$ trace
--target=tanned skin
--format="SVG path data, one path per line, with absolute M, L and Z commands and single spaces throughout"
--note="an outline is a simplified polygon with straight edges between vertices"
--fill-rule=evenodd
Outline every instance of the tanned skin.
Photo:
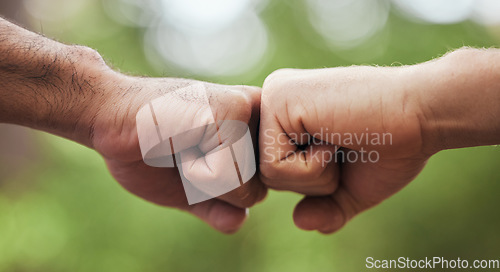
M 232 233 L 240 228 L 248 214 L 247 209 L 265 197 L 267 189 L 259 180 L 257 176 L 240 187 L 215 199 L 192 205 L 188 204 L 177 168 L 157 168 L 148 166 L 143 162 L 136 129 L 136 115 L 140 108 L 154 99 L 174 90 L 199 83 L 195 80 L 172 78 L 148 78 L 127 76 L 110 69 L 97 52 L 87 47 L 62 44 L 26 30 L 0 18 L 0 122 L 20 125 L 44 131 L 67 138 L 96 150 L 102 155 L 111 173 L 122 186 L 132 193 L 148 201 L 164 206 L 173 207 L 190 212 L 221 232 Z M 249 124 L 253 139 L 256 139 L 260 107 L 260 88 L 245 86 L 228 86 L 209 83 L 205 83 L 208 98 L 216 120 L 238 120 Z M 184 102 L 182 112 L 197 107 Z M 178 109 L 179 105 L 169 104 L 164 106 Z M 192 120 L 194 116 L 185 116 L 187 120 Z

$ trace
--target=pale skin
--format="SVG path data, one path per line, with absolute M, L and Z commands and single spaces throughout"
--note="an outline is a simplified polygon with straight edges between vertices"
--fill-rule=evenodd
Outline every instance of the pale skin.
M 381 202 L 402 188 L 417 176 L 430 156 L 441 150 L 447 149 L 500 143 L 500 54 L 498 50 L 461 49 L 434 61 L 412 66 L 383 68 L 369 67 L 354 67 L 311 70 L 278 70 L 266 79 L 262 92 L 259 88 L 244 86 L 227 86 L 207 83 L 211 107 L 220 119 L 238 120 L 248 123 L 255 139 L 260 116 L 260 173 L 245 185 L 221 197 L 189 206 L 176 168 L 153 168 L 144 164 L 139 147 L 135 121 L 136 113 L 144 104 L 171 91 L 197 83 L 189 79 L 131 77 L 114 71 L 108 67 L 97 52 L 86 47 L 65 45 L 30 32 L 0 18 L 0 122 L 16 124 L 41 130 L 70 139 L 94 149 L 102 155 L 112 175 L 128 191 L 150 202 L 187 211 L 200 218 L 219 231 L 231 233 L 239 229 L 247 216 L 246 209 L 265 198 L 267 188 L 260 179 L 270 188 L 293 191 L 307 195 L 295 208 L 294 219 L 298 227 L 328 233 L 336 231 L 357 214 Z M 380 146 L 344 145 L 342 149 L 358 151 L 362 148 L 379 151 L 380 159 L 377 163 L 363 163 L 325 164 L 305 160 L 282 160 L 263 149 L 269 148 L 306 159 L 312 157 L 310 152 L 335 151 L 335 142 L 305 149 L 305 154 L 291 144 L 270 144 L 264 135 L 286 138 L 290 135 L 305 133 L 314 134 L 323 128 L 343 133 L 361 133 L 367 128 L 372 132 L 392 134 L 393 144 Z
M 260 130 L 260 163 L 261 179 L 269 188 L 294 191 L 307 196 L 297 204 L 294 213 L 295 224 L 302 229 L 331 233 L 338 230 L 357 214 L 374 206 L 403 188 L 418 175 L 432 155 L 444 149 L 500 144 L 500 49 L 483 50 L 464 48 L 450 53 L 439 59 L 417 65 L 398 67 L 348 67 L 312 70 L 278 70 L 268 77 L 263 85 Z M 306 148 L 298 149 L 304 142 L 290 143 L 287 136 L 307 134 L 320 136 L 326 131 L 352 135 L 364 133 L 368 128 L 371 133 L 392 134 L 392 144 L 381 145 L 361 143 L 318 142 Z M 346 151 L 358 152 L 362 149 L 366 151 L 377 151 L 381 158 L 376 162 L 346 162 L 341 165 L 331 162 L 327 164 L 311 159 L 317 152 L 334 151 L 337 144 Z

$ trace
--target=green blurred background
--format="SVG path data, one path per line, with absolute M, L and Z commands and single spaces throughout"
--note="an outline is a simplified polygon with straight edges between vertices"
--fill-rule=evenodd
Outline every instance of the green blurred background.
M 354 219 L 338 233 L 328 236 L 296 229 L 292 220 L 293 206 L 302 198 L 294 193 L 271 192 L 264 202 L 251 209 L 249 219 L 239 233 L 229 236 L 219 234 L 191 215 L 148 203 L 126 192 L 110 177 L 100 156 L 91 150 L 60 138 L 11 126 L 1 125 L 0 131 L 0 271 L 364 271 L 366 258 L 395 259 L 401 256 L 413 258 L 434 257 L 477 259 L 500 259 L 500 198 L 500 147 L 482 147 L 442 152 L 433 157 L 421 175 L 400 193 Z M 193 6 L 178 6 L 183 4 L 202 5 L 202 1 L 173 1 L 171 6 L 158 1 L 108 0 L 69 1 L 52 0 L 0 1 L 5 15 L 34 30 L 67 43 L 82 44 L 95 48 L 118 70 L 137 75 L 190 77 L 219 83 L 261 85 L 267 74 L 281 67 L 316 68 L 364 64 L 373 65 L 415 64 L 437 57 L 452 49 L 463 46 L 490 47 L 500 44 L 500 21 L 489 20 L 487 12 L 499 7 L 484 8 L 484 1 L 445 1 L 435 7 L 427 0 L 428 8 L 411 7 L 410 1 L 312 0 L 239 1 L 241 11 L 229 19 L 220 19 L 218 13 L 231 14 L 226 8 L 229 4 L 219 0 L 210 4 L 214 9 L 199 9 L 192 14 Z M 221 23 L 214 28 L 190 31 L 198 26 L 185 16 L 190 15 L 202 26 L 215 18 Z M 160 16 L 169 6 L 182 18 L 173 23 Z M 210 37 L 226 37 L 219 44 Z M 483 3 L 483 9 L 474 9 L 477 2 Z M 198 46 L 182 46 L 199 40 Z M 424 17 L 438 9 L 444 12 Z M 199 52 L 198 58 L 190 58 L 194 51 Z M 241 28 L 233 31 L 224 30 L 233 26 Z M 186 21 L 194 25 L 174 25 Z M 228 52 L 217 57 L 221 48 Z M 204 55 L 212 60 L 204 62 Z M 150 37 L 155 32 L 161 37 Z M 203 65 L 209 69 L 197 69 Z

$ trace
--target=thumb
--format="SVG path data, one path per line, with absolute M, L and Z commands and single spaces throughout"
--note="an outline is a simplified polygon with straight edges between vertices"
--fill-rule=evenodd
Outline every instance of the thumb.
M 220 200 L 216 199 L 211 199 L 211 200 L 200 203 L 186 207 L 185 210 L 195 215 L 215 229 L 219 231 L 224 233 L 229 234 L 233 233 L 239 230 L 245 221 L 247 217 L 247 210 L 245 209 L 236 207 L 230 204 Z
M 380 161 L 376 163 L 370 164 L 358 162 L 350 164 L 348 163 L 342 166 L 341 184 L 338 189 L 333 195 L 322 197 L 305 197 L 296 207 L 294 213 L 294 220 L 296 225 L 300 228 L 307 230 L 317 230 L 323 233 L 332 233 L 340 229 L 350 220 L 358 214 L 365 210 L 375 206 L 400 190 L 416 177 L 426 163 L 425 159 L 412 160 L 407 159 L 405 160 L 394 160 Z

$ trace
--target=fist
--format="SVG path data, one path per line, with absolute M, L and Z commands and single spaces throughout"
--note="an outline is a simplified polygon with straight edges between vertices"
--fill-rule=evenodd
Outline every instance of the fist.
M 307 196 L 297 206 L 294 212 L 295 223 L 301 228 L 329 233 L 337 230 L 358 213 L 379 203 L 402 188 L 420 172 L 429 156 L 423 153 L 419 117 L 419 99 L 404 79 L 411 74 L 403 68 L 350 67 L 313 70 L 279 70 L 270 75 L 264 83 L 262 95 L 260 134 L 260 161 L 261 179 L 270 188 L 297 192 Z

